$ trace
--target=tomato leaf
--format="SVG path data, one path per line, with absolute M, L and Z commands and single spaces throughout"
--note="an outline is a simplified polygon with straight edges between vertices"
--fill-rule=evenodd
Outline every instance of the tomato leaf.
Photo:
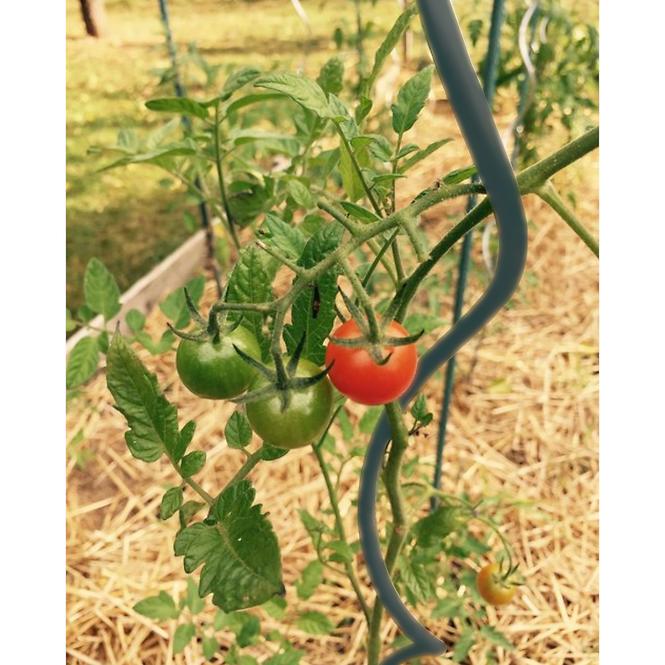
M 250 443 L 252 436 L 252 430 L 249 422 L 245 415 L 239 411 L 235 411 L 228 420 L 224 431 L 227 444 L 230 448 L 243 448 Z
M 178 625 L 175 631 L 173 641 L 173 653 L 176 654 L 181 653 L 193 638 L 195 634 L 195 626 L 191 623 L 187 623 Z
M 178 288 L 167 296 L 159 305 L 160 310 L 170 319 L 176 328 L 184 328 L 190 322 L 190 314 L 186 302 L 184 290 L 186 288 L 193 302 L 197 304 L 202 296 L 205 285 L 205 280 L 203 276 L 197 276 L 190 280 L 184 288 Z
M 287 603 L 283 597 L 276 596 L 266 602 L 261 606 L 269 616 L 275 619 L 282 619 L 284 616 Z
M 286 95 L 303 107 L 311 111 L 323 119 L 341 119 L 330 105 L 326 94 L 318 83 L 304 77 L 286 73 L 265 76 L 256 81 L 254 86 L 271 89 Z
M 185 455 L 182 459 L 180 469 L 184 478 L 188 478 L 199 472 L 205 464 L 206 458 L 206 453 L 203 451 L 195 451 Z
M 164 493 L 160 506 L 160 519 L 164 521 L 168 519 L 179 510 L 182 505 L 183 499 L 183 493 L 181 487 L 172 487 Z
M 291 324 L 285 326 L 284 337 L 289 353 L 293 353 L 304 334 L 305 340 L 302 356 L 321 366 L 325 358 L 325 349 L 324 344 L 331 330 L 335 320 L 334 304 L 337 292 L 338 268 L 334 267 L 319 277 L 316 284 L 300 293 L 293 304 L 291 312 Z M 319 228 L 307 242 L 298 262 L 303 268 L 310 268 L 328 255 L 338 247 L 343 235 L 343 228 L 339 225 L 328 224 Z
M 466 628 L 462 631 L 453 651 L 452 658 L 453 662 L 459 663 L 465 660 L 468 654 L 475 643 L 476 639 L 473 629 Z
M 115 278 L 100 260 L 94 257 L 88 262 L 85 273 L 83 285 L 86 304 L 91 310 L 98 314 L 102 314 L 107 321 L 120 311 L 121 306 L 119 301 L 120 291 Z
M 176 113 L 181 115 L 198 117 L 205 120 L 208 115 L 208 111 L 205 105 L 191 99 L 183 97 L 173 97 L 169 98 L 161 98 L 149 100 L 144 105 L 150 110 L 159 112 Z
M 309 599 L 323 580 L 323 574 L 324 570 L 323 565 L 320 561 L 315 560 L 308 563 L 302 573 L 300 579 L 296 583 L 297 594 L 299 598 L 305 600 Z
M 67 361 L 66 376 L 66 388 L 71 389 L 77 387 L 83 384 L 92 377 L 96 370 L 98 365 L 100 353 L 96 337 L 86 336 L 79 340 L 70 353 Z
M 174 551 L 177 556 L 184 556 L 184 569 L 189 574 L 203 564 L 199 586 L 199 594 L 202 598 L 212 592 L 214 604 L 226 612 L 242 609 L 258 605 L 284 592 L 281 576 L 281 564 L 278 543 L 270 522 L 262 512 L 260 504 L 254 505 L 255 491 L 248 479 L 232 485 L 221 493 L 212 507 L 210 516 L 216 520 L 214 524 L 198 522 L 181 530 L 176 537 Z
M 226 80 L 223 87 L 219 98 L 223 101 L 228 100 L 235 92 L 260 76 L 261 72 L 259 69 L 252 67 L 244 67 L 231 73 Z
M 366 116 L 371 108 L 371 101 L 367 98 L 371 96 L 371 90 L 381 70 L 386 59 L 395 48 L 408 26 L 412 18 L 417 12 L 417 3 L 411 3 L 397 19 L 395 23 L 388 33 L 376 52 L 373 66 L 369 75 L 362 85 L 361 90 L 361 103 L 362 113 L 356 112 L 359 121 Z
M 507 650 L 511 651 L 515 649 L 514 646 L 502 632 L 490 625 L 485 625 L 480 628 L 481 635 L 494 644 Z
M 333 56 L 323 65 L 317 78 L 317 82 L 324 92 L 329 93 L 338 94 L 343 89 L 344 63 L 338 56 Z
M 124 415 L 130 428 L 125 435 L 125 440 L 132 455 L 138 459 L 148 462 L 157 461 L 164 451 L 174 456 L 179 439 L 177 412 L 160 391 L 155 375 L 147 371 L 137 356 L 120 334 L 115 334 L 111 342 L 107 358 L 107 385 L 115 401 L 115 408 Z
M 197 586 L 190 576 L 187 579 L 187 591 L 185 599 L 185 604 L 193 614 L 198 614 L 205 608 L 205 601 L 199 597 Z
M 464 523 L 463 517 L 457 508 L 449 506 L 439 506 L 434 512 L 419 520 L 412 525 L 412 532 L 416 537 L 418 547 L 429 547 L 439 543 L 449 535 L 460 528 Z
M 402 134 L 410 129 L 416 121 L 419 114 L 422 110 L 429 94 L 434 66 L 430 65 L 421 70 L 407 81 L 399 91 L 396 102 L 391 106 L 392 114 L 392 125 L 395 132 Z
M 136 333 L 142 330 L 145 324 L 146 319 L 144 314 L 138 310 L 133 308 L 126 313 L 125 320 L 128 326 L 132 332 Z
M 268 263 L 259 249 L 254 246 L 249 246 L 242 251 L 229 279 L 227 297 L 227 302 L 252 303 L 269 302 L 272 298 L 272 281 L 275 275 L 276 268 Z M 257 312 L 244 312 L 242 315 L 241 324 L 249 329 L 255 336 L 261 346 L 264 357 L 267 357 L 269 341 L 263 332 L 264 314 Z M 232 320 L 238 321 L 238 314 L 228 317 Z
M 443 180 L 444 184 L 458 184 L 468 179 L 477 174 L 477 168 L 474 164 L 472 166 L 454 170 L 444 177 Z
M 216 638 L 212 637 L 204 636 L 202 640 L 201 646 L 204 658 L 210 660 L 214 657 L 216 653 L 219 648 L 219 644 Z
M 135 604 L 133 608 L 136 612 L 151 619 L 160 620 L 173 619 L 178 618 L 180 611 L 177 607 L 173 599 L 168 593 L 161 591 L 158 595 L 146 598 Z
M 263 223 L 258 232 L 258 234 L 264 241 L 277 249 L 282 253 L 297 259 L 302 253 L 307 241 L 301 229 L 285 222 L 274 213 L 268 212 Z
M 408 159 L 401 164 L 398 170 L 400 173 L 404 173 L 418 163 L 443 146 L 450 142 L 453 139 L 442 139 L 431 144 L 421 150 L 419 150 Z
M 322 613 L 317 611 L 306 611 L 301 614 L 296 621 L 296 626 L 304 632 L 314 635 L 326 635 L 333 631 L 334 627 L 330 619 Z
M 450 618 L 467 616 L 463 607 L 464 603 L 461 598 L 452 596 L 440 599 L 431 614 L 431 618 Z

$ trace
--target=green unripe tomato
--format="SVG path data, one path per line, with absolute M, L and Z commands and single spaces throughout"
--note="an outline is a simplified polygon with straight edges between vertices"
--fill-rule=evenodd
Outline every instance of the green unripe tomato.
M 234 344 L 247 354 L 260 361 L 261 353 L 257 339 L 245 328 L 240 326 L 231 332 L 220 336 L 218 341 L 207 340 L 203 341 L 181 340 L 176 353 L 176 368 L 182 382 L 191 392 L 200 397 L 210 399 L 227 399 L 236 397 L 244 392 L 256 375 L 256 370 L 240 357 L 233 347 Z
M 287 449 L 293 449 L 305 446 L 316 441 L 321 436 L 331 416 L 333 404 L 333 391 L 329 379 L 325 377 L 313 385 L 303 389 L 292 391 L 289 406 L 282 412 L 280 398 L 276 395 L 267 399 L 248 403 L 246 407 L 247 417 L 254 431 L 266 442 L 276 447 Z M 300 359 L 296 373 L 296 377 L 312 377 L 322 370 L 307 359 Z M 269 384 L 263 376 L 257 376 L 251 386 L 252 391 Z

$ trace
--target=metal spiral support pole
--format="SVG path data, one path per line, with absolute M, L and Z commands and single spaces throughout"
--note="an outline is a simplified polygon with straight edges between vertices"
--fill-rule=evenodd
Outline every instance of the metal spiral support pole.
M 493 279 L 483 295 L 421 359 L 415 381 L 399 402 L 403 407 L 416 395 L 426 381 L 492 318 L 510 298 L 519 283 L 525 264 L 527 241 L 526 221 L 516 180 L 467 50 L 450 0 L 418 0 L 421 19 L 436 66 L 459 124 L 495 212 L 500 244 L 497 266 Z M 385 412 L 374 430 L 364 462 L 360 484 L 358 514 L 361 545 L 371 579 L 378 597 L 404 634 L 412 643 L 388 656 L 382 665 L 397 665 L 409 659 L 429 655 L 439 655 L 445 651 L 444 643 L 427 630 L 410 612 L 396 591 L 382 555 L 376 520 L 376 501 L 378 482 L 385 451 L 392 433 Z

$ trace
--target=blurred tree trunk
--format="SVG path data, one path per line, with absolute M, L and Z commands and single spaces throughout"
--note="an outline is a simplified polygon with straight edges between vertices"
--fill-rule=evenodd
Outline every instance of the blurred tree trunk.
M 81 10 L 87 34 L 93 37 L 103 37 L 106 33 L 106 17 L 104 4 L 104 0 L 80 0 Z

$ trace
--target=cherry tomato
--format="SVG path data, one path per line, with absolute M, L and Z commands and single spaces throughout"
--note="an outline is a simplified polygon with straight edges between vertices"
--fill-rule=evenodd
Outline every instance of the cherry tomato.
M 499 566 L 494 562 L 483 567 L 478 573 L 476 582 L 478 591 L 485 601 L 495 606 L 505 605 L 513 599 L 516 593 L 516 588 L 510 585 L 501 579 L 501 574 Z
M 253 430 L 266 442 L 278 448 L 292 449 L 305 446 L 316 441 L 323 432 L 331 416 L 333 403 L 333 391 L 328 377 L 324 377 L 312 386 L 292 391 L 288 407 L 282 412 L 280 398 L 276 395 L 267 399 L 248 403 L 246 407 L 246 413 Z M 306 359 L 301 359 L 296 370 L 296 377 L 311 377 L 321 372 L 321 368 Z M 268 385 L 268 379 L 259 375 L 251 386 L 252 391 Z
M 388 403 L 400 397 L 410 386 L 415 376 L 417 367 L 417 355 L 415 343 L 397 347 L 383 346 L 384 356 L 393 353 L 384 365 L 377 364 L 370 355 L 367 349 L 359 347 L 349 347 L 337 345 L 331 340 L 327 346 L 325 359 L 326 367 L 333 363 L 329 373 L 330 380 L 339 391 L 356 402 L 367 405 L 376 405 Z M 351 319 L 339 326 L 334 332 L 332 337 L 351 339 L 359 337 L 363 334 L 355 321 Z M 387 329 L 387 335 L 393 337 L 406 337 L 410 333 L 399 323 L 392 320 Z
M 215 399 L 227 399 L 235 397 L 244 392 L 256 375 L 256 371 L 240 357 L 233 347 L 234 344 L 249 355 L 257 359 L 261 358 L 260 348 L 254 336 L 246 328 L 239 326 L 228 334 L 220 335 L 218 341 L 207 340 L 203 341 L 181 340 L 176 353 L 176 368 L 182 382 L 191 392 L 202 398 Z

